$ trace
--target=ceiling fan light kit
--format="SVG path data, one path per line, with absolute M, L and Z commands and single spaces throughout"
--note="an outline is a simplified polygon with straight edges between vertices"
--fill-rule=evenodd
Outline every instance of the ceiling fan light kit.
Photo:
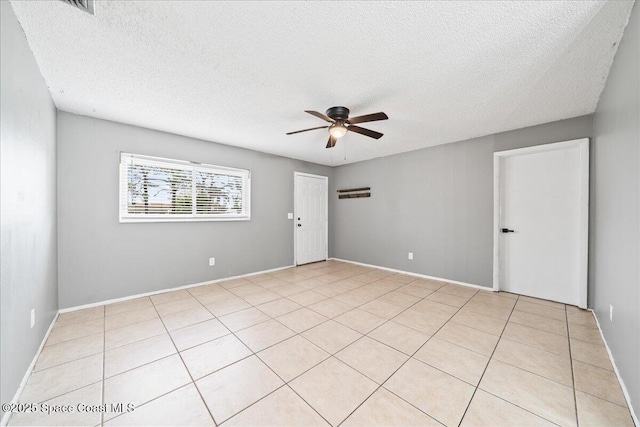
M 380 112 L 351 118 L 349 118 L 349 109 L 341 106 L 336 106 L 328 109 L 325 114 L 311 110 L 305 110 L 305 112 L 332 124 L 329 125 L 311 128 L 287 133 L 287 135 L 295 134 L 312 130 L 328 128 L 330 136 L 326 148 L 331 148 L 335 146 L 338 139 L 344 136 L 350 131 L 357 133 L 376 139 L 381 138 L 384 134 L 354 125 L 357 123 L 361 123 L 388 119 L 388 117 L 384 112 Z

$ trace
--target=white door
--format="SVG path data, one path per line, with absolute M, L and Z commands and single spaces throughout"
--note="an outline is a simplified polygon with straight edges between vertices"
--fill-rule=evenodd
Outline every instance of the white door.
M 499 216 L 497 237 L 499 245 L 499 288 L 510 292 L 579 306 L 586 307 L 586 251 L 588 179 L 588 139 L 497 153 L 496 165 L 499 169 Z
M 295 230 L 296 264 L 300 265 L 327 259 L 328 211 L 327 205 L 328 195 L 328 177 L 299 173 L 295 172 L 295 211 L 294 218 Z

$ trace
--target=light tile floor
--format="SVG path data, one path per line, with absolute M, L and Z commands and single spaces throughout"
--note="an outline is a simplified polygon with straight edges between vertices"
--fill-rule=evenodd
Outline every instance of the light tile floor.
M 551 425 L 572 426 L 633 426 L 632 419 L 591 313 L 571 306 L 507 293 L 495 293 L 334 261 L 329 261 L 68 313 L 60 315 L 25 387 L 20 402 L 73 406 L 73 413 L 16 413 L 10 420 L 11 425 L 205 425 L 244 426 L 271 425 L 396 426 L 418 425 L 475 426 Z M 93 410 L 78 410 L 78 404 L 94 406 Z M 133 404 L 136 409 L 127 413 L 127 404 Z M 107 411 L 95 412 L 106 403 Z

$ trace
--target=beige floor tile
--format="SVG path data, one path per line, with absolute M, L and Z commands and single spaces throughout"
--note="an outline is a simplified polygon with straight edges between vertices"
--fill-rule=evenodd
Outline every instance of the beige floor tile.
M 522 295 L 519 297 L 519 301 L 538 304 L 544 306 L 563 310 L 565 307 L 565 305 L 561 303 L 537 298 Z
M 227 291 L 217 283 L 210 283 L 212 284 L 198 286 L 196 287 L 188 288 L 187 290 L 193 297 L 204 295 L 209 293 L 213 293 Z
M 334 355 L 335 357 L 381 385 L 388 378 L 407 360 L 409 356 L 379 342 L 365 336 L 355 342 Z
M 60 324 L 69 323 L 82 323 L 96 320 L 103 319 L 105 315 L 105 305 L 79 310 L 64 313 L 60 313 L 56 322 Z
M 384 295 L 379 298 L 380 300 L 391 304 L 396 305 L 404 309 L 408 308 L 418 302 L 422 298 L 416 297 L 405 293 L 399 292 L 397 290 Z
M 554 333 L 565 337 L 568 336 L 568 331 L 567 322 L 563 320 L 559 320 L 552 318 L 540 316 L 526 312 L 515 310 L 509 319 L 509 322 L 512 322 L 548 332 Z
M 196 381 L 197 386 L 215 421 L 219 424 L 238 413 L 278 388 L 284 384 L 266 365 L 255 356 L 250 357 Z
M 323 295 L 318 293 L 311 290 L 307 290 L 296 294 L 290 295 L 287 298 L 303 306 L 307 306 L 314 303 L 318 302 L 327 298 Z
M 570 323 L 569 326 L 569 336 L 574 339 L 576 339 L 598 345 L 603 345 L 601 336 L 599 330 L 586 326 Z
M 126 404 L 131 403 L 137 407 L 149 401 L 190 383 L 191 379 L 183 363 L 178 355 L 173 355 L 104 380 L 104 396 L 105 402 L 122 402 Z M 117 412 L 108 412 L 104 414 L 106 420 L 121 414 Z
M 104 333 L 100 333 L 72 340 L 66 341 L 57 344 L 46 346 L 42 350 L 33 371 L 37 371 L 68 362 L 94 354 L 101 353 L 104 347 Z
M 406 354 L 411 355 L 430 338 L 430 335 L 426 334 L 414 329 L 392 321 L 389 321 L 369 333 L 368 336 L 392 347 Z
M 597 329 L 597 325 L 594 317 L 591 311 L 585 310 L 578 311 L 567 311 L 567 322 Z
M 219 282 L 219 284 L 222 288 L 229 289 L 234 289 L 234 288 L 250 284 L 253 283 L 248 280 L 244 278 L 240 278 L 236 279 L 226 280 L 222 282 Z
M 603 345 L 596 345 L 583 341 L 572 339 L 570 341 L 572 359 L 576 360 L 606 369 L 613 370 L 613 368 L 606 349 Z
M 576 426 L 574 397 L 572 388 L 568 387 L 518 368 L 493 359 L 490 363 L 480 384 L 479 388 L 550 421 L 563 426 Z
M 488 305 L 502 308 L 513 309 L 518 299 L 516 295 L 514 298 L 505 297 L 505 295 L 510 295 L 510 294 L 481 291 L 480 291 L 472 297 L 470 301 L 477 303 L 487 304 Z
M 390 319 L 401 313 L 405 308 L 382 300 L 382 297 L 377 299 L 369 302 L 359 307 L 359 309 L 364 310 L 368 312 L 376 315 L 385 319 Z
M 45 345 L 51 345 L 104 332 L 104 318 L 80 323 L 71 322 L 61 323 L 60 324 L 56 323 L 52 329 Z
M 147 338 L 165 333 L 166 329 L 160 319 L 154 319 L 112 330 L 105 332 L 105 348 L 106 350 L 114 348 Z
M 335 318 L 336 321 L 357 331 L 363 334 L 367 333 L 384 323 L 386 319 L 368 312 L 356 308 L 341 315 Z
M 231 300 L 237 299 L 242 301 L 242 299 L 238 297 L 234 294 L 224 289 L 222 289 L 219 291 L 210 292 L 193 296 L 203 305 L 215 304 L 222 301 Z
M 253 405 L 233 417 L 224 423 L 224 427 L 231 426 L 260 427 L 287 426 L 329 426 L 329 424 L 321 417 L 305 402 L 287 386 L 278 389 Z
M 334 321 L 330 320 L 306 331 L 302 335 L 307 339 L 315 344 L 328 353 L 333 354 L 350 344 L 362 336 L 363 335 L 349 328 Z
M 492 304 L 489 304 L 472 299 L 462 308 L 462 310 L 471 311 L 486 316 L 491 317 L 502 320 L 507 320 L 511 314 L 512 310 L 511 307 Z
M 415 304 L 411 309 L 421 311 L 421 312 L 447 320 L 451 318 L 459 309 L 448 305 L 425 299 Z
M 455 307 L 462 307 L 471 297 L 463 297 L 456 295 L 450 294 L 439 290 L 424 298 L 427 300 L 433 301 Z
M 256 307 L 257 308 L 269 316 L 274 318 L 283 315 L 301 308 L 301 305 L 290 300 L 286 298 L 281 298 L 279 299 L 262 304 Z
M 236 336 L 246 344 L 252 351 L 257 352 L 280 342 L 294 335 L 296 333 L 275 320 L 270 320 L 240 331 L 236 333 Z
M 185 311 L 194 309 L 203 306 L 200 302 L 189 294 L 189 298 L 184 298 L 180 300 L 159 304 L 155 304 L 155 307 L 160 316 L 166 316 L 173 313 L 177 313 Z
M 509 322 L 502 336 L 507 339 L 544 350 L 549 351 L 564 356 L 569 356 L 569 349 L 567 337 L 565 337 L 552 333 L 533 328 L 515 323 Z
M 449 322 L 442 327 L 437 333 L 435 337 L 449 342 L 487 356 L 491 355 L 498 341 L 499 337 L 466 326 L 451 322 Z
M 451 375 L 475 386 L 479 383 L 480 379 L 489 360 L 489 357 L 480 354 L 440 339 L 433 337 L 414 355 L 415 358 Z
M 458 425 L 473 394 L 474 387 L 456 378 L 415 359 L 411 359 L 403 366 L 385 383 L 384 387 L 403 399 L 415 406 L 443 424 L 450 426 Z
M 515 426 L 524 427 L 552 427 L 556 425 L 534 414 L 497 397 L 478 388 L 461 423 L 461 427 L 476 427 L 480 426 L 503 427 L 511 427 Z
M 197 379 L 230 365 L 253 354 L 240 340 L 233 335 L 226 335 L 226 336 L 213 340 L 181 352 L 182 358 L 193 378 Z
M 498 345 L 494 354 L 493 358 L 560 383 L 569 387 L 573 387 L 573 379 L 571 369 L 571 362 L 569 357 L 563 356 L 503 338 Z
M 105 365 L 104 374 L 105 378 L 107 378 L 154 361 L 167 357 L 177 352 L 169 335 L 166 333 L 142 340 L 106 351 L 104 355 L 104 361 Z
M 115 314 L 108 314 L 105 319 L 105 330 L 111 330 L 157 318 L 159 317 L 155 308 L 153 307 L 148 307 Z
M 357 290 L 350 291 L 336 296 L 332 299 L 346 303 L 352 306 L 352 307 L 356 307 L 362 305 L 375 299 L 376 297 L 371 295 L 360 292 L 356 289 Z
M 181 351 L 186 349 L 226 335 L 231 332 L 215 318 L 207 321 L 199 323 L 183 328 L 171 331 L 170 334 L 175 343 L 177 348 Z
M 233 332 L 252 326 L 271 319 L 271 318 L 256 308 L 252 307 L 247 309 L 223 316 L 219 317 L 219 320 Z
M 36 372 L 32 373 L 29 377 L 22 393 L 19 398 L 19 402 L 28 403 L 33 403 L 45 401 L 70 392 L 102 380 L 103 362 L 103 354 L 97 354 Z
M 291 312 L 277 318 L 278 321 L 298 333 L 300 333 L 324 322 L 328 320 L 326 317 L 314 311 L 307 308 L 301 308 L 301 309 Z
M 458 285 L 450 284 L 445 284 L 444 286 L 438 289 L 438 292 L 448 293 L 449 294 L 465 298 L 470 298 L 475 295 L 478 291 L 478 289 L 470 287 Z
M 256 293 L 261 292 L 265 290 L 264 288 L 258 285 L 251 283 L 246 284 L 232 288 L 231 291 L 234 294 L 240 297 L 244 297 Z
M 13 426 L 90 426 L 100 425 L 101 415 L 99 412 L 81 411 L 74 410 L 74 412 L 53 412 L 50 414 L 44 411 L 40 411 L 34 412 L 24 412 L 14 413 L 11 417 L 8 425 Z M 50 407 L 61 405 L 65 406 L 70 405 L 76 410 L 79 403 L 90 405 L 98 405 L 102 404 L 102 384 L 99 382 L 76 390 L 45 402 Z
M 300 336 L 295 336 L 278 344 L 260 352 L 258 356 L 285 381 L 288 382 L 329 357 L 330 355 L 312 343 Z
M 243 297 L 247 302 L 253 305 L 257 305 L 265 303 L 276 300 L 281 298 L 281 295 L 267 290 L 262 290 L 262 291 L 251 294 Z
M 480 314 L 472 311 L 467 311 L 463 308 L 452 317 L 451 321 L 462 325 L 476 329 L 480 331 L 500 336 L 506 324 L 506 320 L 501 320 L 486 316 Z
M 334 426 L 340 423 L 376 390 L 377 384 L 344 363 L 331 357 L 289 383 L 290 387 L 297 393 L 321 415 Z
M 615 372 L 578 361 L 574 359 L 573 364 L 573 368 L 575 384 L 576 389 L 608 401 L 622 406 L 626 406 L 626 401 L 623 394 Z
M 150 298 L 154 305 L 158 305 L 166 303 L 178 301 L 184 299 L 192 298 L 192 296 L 186 289 L 162 293 L 150 296 Z
M 414 329 L 428 335 L 432 335 L 438 331 L 448 320 L 444 318 L 430 315 L 412 307 L 402 313 L 396 317 L 392 319 L 395 322 Z
M 105 308 L 105 314 L 109 315 L 126 312 L 127 311 L 136 310 L 150 307 L 154 307 L 149 297 L 143 297 L 130 300 L 127 300 L 106 305 Z
M 196 307 L 196 308 L 167 315 L 162 316 L 162 320 L 168 330 L 170 331 L 178 329 L 208 320 L 213 319 L 213 315 L 205 308 L 201 306 Z
M 194 384 L 189 384 L 136 408 L 133 412 L 126 413 L 105 423 L 106 426 L 158 426 L 162 425 L 171 426 L 213 426 L 215 425 Z
M 321 314 L 326 317 L 331 318 L 338 316 L 352 309 L 352 306 L 344 302 L 330 298 L 313 304 L 307 307 L 312 310 Z
M 589 394 L 576 390 L 576 400 L 579 425 L 582 427 L 599 427 L 606 426 L 633 427 L 634 424 L 629 411 L 626 406 L 620 406 L 598 398 Z
M 377 427 L 400 426 L 431 426 L 438 427 L 443 426 L 438 422 L 424 413 L 398 397 L 384 388 L 380 388 L 368 399 L 341 425 L 345 427 L 357 427 L 366 426 Z
M 515 308 L 515 311 L 522 311 L 544 317 L 556 319 L 557 320 L 566 321 L 566 311 L 562 308 L 555 308 L 542 305 L 525 301 L 522 298 L 517 301 Z
M 250 308 L 251 306 L 248 302 L 238 297 L 231 298 L 222 299 L 211 303 L 205 304 L 205 307 L 213 314 L 218 317 L 226 315 Z
M 306 291 L 306 288 L 292 283 L 287 284 L 269 289 L 274 292 L 283 297 L 285 297 L 301 292 Z
M 397 289 L 397 291 L 403 293 L 420 298 L 423 298 L 434 292 L 444 285 L 434 285 L 423 283 L 416 283 L 414 282 L 404 286 Z

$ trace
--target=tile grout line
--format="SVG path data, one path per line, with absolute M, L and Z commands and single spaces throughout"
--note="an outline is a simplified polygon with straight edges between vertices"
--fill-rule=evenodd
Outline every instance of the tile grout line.
M 156 305 L 153 300 L 150 298 L 152 306 L 153 306 L 164 328 L 176 351 L 176 353 L 180 359 L 182 364 L 190 379 L 200 398 L 211 418 L 215 426 L 219 426 L 215 419 L 195 382 L 195 381 L 182 356 L 182 355 L 178 348 L 165 323 L 157 309 Z M 184 385 L 180 387 L 170 391 L 171 392 L 175 391 L 184 386 Z M 191 293 L 187 291 L 192 297 Z M 200 305 L 200 303 L 196 298 L 196 302 L 197 300 Z
M 519 299 L 519 295 L 513 306 L 509 315 L 506 320 L 505 324 L 499 337 L 496 343 L 484 369 L 479 379 L 477 384 L 474 389 L 470 399 L 468 403 L 458 424 L 460 426 L 465 417 L 473 399 L 476 393 L 479 388 L 483 378 L 485 374 L 499 344 L 503 334 L 507 327 L 512 314 L 515 310 L 515 308 Z
M 381 388 L 383 388 L 410 405 L 417 409 L 437 422 L 444 425 L 443 423 L 421 409 L 417 407 L 410 402 L 398 395 L 384 386 L 385 383 L 391 378 L 407 363 L 412 359 L 417 352 L 439 332 L 448 322 L 454 316 L 464 307 L 465 303 L 442 324 L 428 339 L 409 356 L 405 362 L 404 362 L 385 379 L 373 392 L 350 413 L 347 416 L 338 426 L 338 427 L 352 415 L 368 400 Z M 398 316 L 412 307 L 425 299 L 428 295 L 415 303 L 402 312 L 390 319 L 389 321 Z M 476 291 L 469 299 L 467 303 L 476 295 L 478 291 Z M 423 362 L 418 360 L 421 363 L 425 363 Z M 435 293 L 438 290 L 434 290 Z

